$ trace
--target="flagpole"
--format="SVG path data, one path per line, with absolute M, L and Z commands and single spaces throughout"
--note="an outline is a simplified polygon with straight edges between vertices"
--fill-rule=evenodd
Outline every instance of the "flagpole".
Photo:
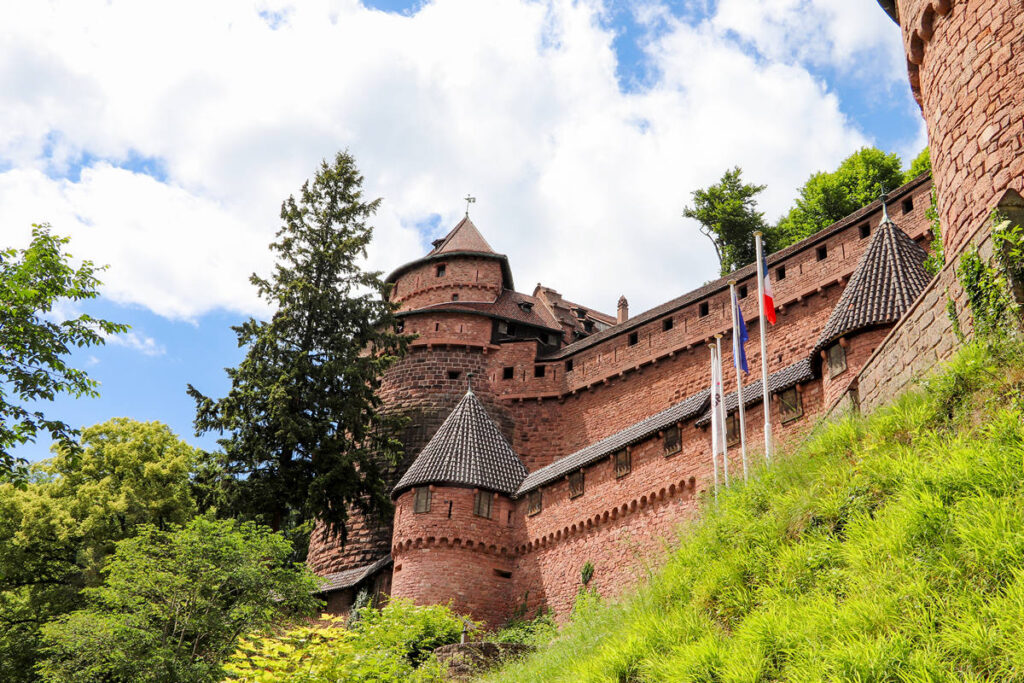
M 760 336 L 761 358 L 761 378 L 763 397 L 764 423 L 765 455 L 766 462 L 771 462 L 771 441 L 772 443 L 770 400 L 768 382 L 766 335 L 767 327 L 764 293 L 764 274 L 762 266 L 766 263 L 763 254 L 762 235 L 761 231 L 755 231 L 756 256 L 757 260 L 755 269 L 757 273 Z
M 739 362 L 739 351 L 740 337 L 738 328 L 736 311 L 739 304 L 736 294 L 736 280 L 729 280 L 731 303 L 733 346 L 733 355 L 738 398 L 738 413 L 741 447 L 741 455 L 744 481 L 748 480 L 748 466 L 745 436 L 745 413 Z
M 715 398 L 716 394 L 715 389 L 715 345 L 708 343 L 711 361 L 711 409 L 712 419 L 711 423 L 712 427 L 712 450 L 714 490 L 715 501 L 717 502 L 719 485 L 718 472 L 718 462 L 717 458 L 718 450 L 718 446 L 717 411 Z
M 720 418 L 719 424 L 720 428 L 719 431 L 723 461 L 724 484 L 728 487 L 730 483 L 728 454 L 726 417 L 723 386 L 722 359 L 721 340 L 723 336 L 721 333 L 716 333 L 716 363 L 717 375 L 716 388 L 719 398 L 718 407 Z

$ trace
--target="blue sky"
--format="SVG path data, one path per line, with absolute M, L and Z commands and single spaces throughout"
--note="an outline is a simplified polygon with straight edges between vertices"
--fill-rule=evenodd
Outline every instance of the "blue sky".
M 467 0 L 347 3 L 325 6 L 266 0 L 231 0 L 212 7 L 197 0 L 143 6 L 87 0 L 21 10 L 0 8 L 0 246 L 25 246 L 30 223 L 49 221 L 56 232 L 71 235 L 73 256 L 108 264 L 102 298 L 76 309 L 132 325 L 131 332 L 101 347 L 76 351 L 72 361 L 102 383 L 100 399 L 57 399 L 46 412 L 78 426 L 120 416 L 163 421 L 194 445 L 213 449 L 216 436 L 194 437 L 187 382 L 216 397 L 228 389 L 223 370 L 243 358 L 229 326 L 268 313 L 246 280 L 251 272 L 268 272 L 279 203 L 313 173 L 319 160 L 347 147 L 357 157 L 370 195 L 384 198 L 367 266 L 386 271 L 416 256 L 460 217 L 466 192 L 478 196 L 473 218 L 495 248 L 508 254 L 521 292 L 541 281 L 571 298 L 611 312 L 620 293 L 637 313 L 714 277 L 710 247 L 680 215 L 690 193 L 739 163 L 749 180 L 769 185 L 760 204 L 771 220 L 783 212 L 808 174 L 831 167 L 865 143 L 902 154 L 906 165 L 924 143 L 923 125 L 906 83 L 898 30 L 872 2 L 836 3 L 829 0 L 678 2 Z M 17 451 L 31 460 L 46 457 L 50 443 L 44 438 Z

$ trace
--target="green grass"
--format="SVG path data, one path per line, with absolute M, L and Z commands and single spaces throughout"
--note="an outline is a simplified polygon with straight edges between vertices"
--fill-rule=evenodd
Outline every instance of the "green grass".
M 622 602 L 610 603 L 585 595 L 568 624 L 533 656 L 511 663 L 483 678 L 488 681 L 797 681 L 1024 681 L 1024 359 L 1020 347 L 989 348 L 966 346 L 941 375 L 869 417 L 851 417 L 819 426 L 794 452 L 782 455 L 777 464 L 721 496 L 717 507 L 706 502 L 702 521 L 682 530 L 678 548 L 655 577 Z

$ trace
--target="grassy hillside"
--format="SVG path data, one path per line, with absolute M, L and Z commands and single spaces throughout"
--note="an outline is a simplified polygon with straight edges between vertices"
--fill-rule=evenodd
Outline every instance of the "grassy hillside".
M 717 508 L 708 503 L 703 521 L 683 530 L 679 547 L 657 576 L 622 603 L 610 604 L 591 598 L 581 600 L 570 624 L 534 655 L 490 674 L 488 681 L 1024 681 L 1024 355 L 1018 347 L 967 346 L 942 375 L 870 417 L 853 417 L 822 426 L 794 453 L 783 454 L 776 465 L 722 496 Z

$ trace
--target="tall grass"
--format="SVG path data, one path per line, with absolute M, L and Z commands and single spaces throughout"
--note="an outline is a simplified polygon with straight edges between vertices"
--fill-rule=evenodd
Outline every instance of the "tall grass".
M 661 571 L 629 598 L 615 604 L 589 598 L 581 601 L 569 624 L 541 651 L 487 675 L 487 681 L 706 681 L 710 682 L 811 681 L 1024 681 L 1024 355 L 1017 345 L 997 349 L 973 344 L 964 348 L 941 375 L 869 417 L 849 417 L 818 427 L 802 445 L 744 485 L 734 485 L 715 506 L 707 502 L 702 520 L 682 530 L 678 547 Z

